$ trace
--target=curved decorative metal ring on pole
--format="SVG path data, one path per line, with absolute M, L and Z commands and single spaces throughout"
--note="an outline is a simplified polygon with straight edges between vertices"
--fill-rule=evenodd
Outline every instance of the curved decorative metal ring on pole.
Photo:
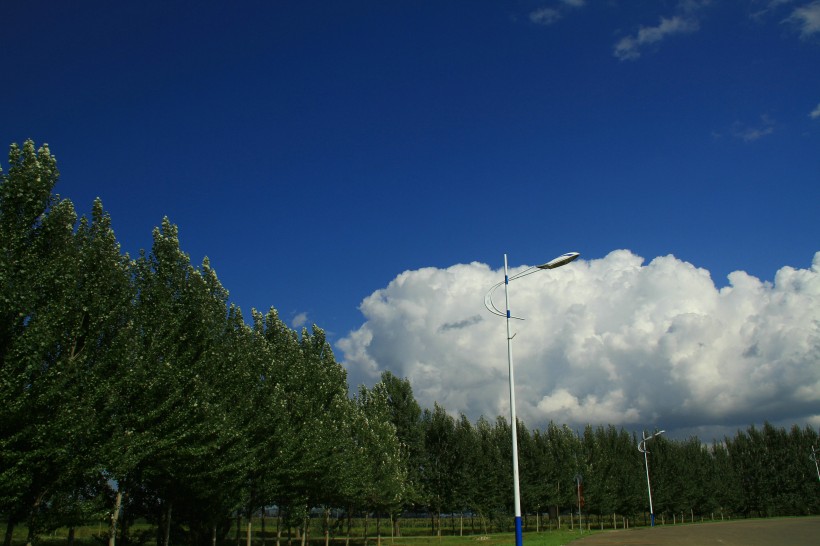
M 504 255 L 504 280 L 492 286 L 485 296 L 485 307 L 493 314 L 506 318 L 510 401 L 510 413 L 512 437 L 512 453 L 515 523 L 516 546 L 522 546 L 523 542 L 522 533 L 522 524 L 520 500 L 517 436 L 517 423 L 516 414 L 513 359 L 512 354 L 512 338 L 510 324 L 510 319 L 524 320 L 523 318 L 512 316 L 510 311 L 509 298 L 509 282 L 541 270 L 558 268 L 569 263 L 578 258 L 580 254 L 576 252 L 569 252 L 541 265 L 531 267 L 509 278 L 508 270 L 507 255 Z M 495 290 L 503 284 L 505 288 L 505 305 L 506 309 L 503 313 L 493 302 L 492 297 Z

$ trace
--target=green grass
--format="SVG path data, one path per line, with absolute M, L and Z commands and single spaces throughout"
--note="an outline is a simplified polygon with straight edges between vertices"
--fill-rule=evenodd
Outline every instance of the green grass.
M 440 538 L 430 537 L 404 537 L 393 539 L 383 538 L 380 546 L 515 546 L 515 537 L 513 533 L 502 533 L 482 536 L 444 537 Z M 564 545 L 583 536 L 589 536 L 590 532 L 585 530 L 582 535 L 578 530 L 563 529 L 536 533 L 524 533 L 523 541 L 526 546 L 559 546 Z M 371 539 L 368 544 L 372 546 L 376 544 L 375 540 Z
M 368 538 L 367 546 L 426 546 L 514 546 L 515 538 L 512 532 L 484 535 L 447 536 L 441 537 L 426 536 L 382 537 L 380 541 L 374 537 Z M 584 530 L 583 534 L 578 530 L 562 529 L 537 533 L 531 532 L 524 534 L 524 543 L 528 546 L 561 546 L 583 536 L 588 536 L 591 532 Z M 90 527 L 77 528 L 75 535 L 75 546 L 101 546 L 105 544 L 104 539 L 97 534 L 99 529 Z M 55 532 L 40 536 L 37 544 L 44 546 L 67 546 L 68 530 L 60 529 Z M 25 546 L 26 532 L 23 527 L 15 529 L 12 545 L 17 546 Z M 324 546 L 324 539 L 320 536 L 311 536 L 310 546 Z M 331 546 L 344 546 L 344 537 L 338 537 L 330 541 Z M 350 546 L 364 546 L 364 541 L 360 536 L 350 541 Z M 226 546 L 235 546 L 236 542 L 233 533 L 222 544 Z M 276 541 L 275 537 L 265 540 L 265 546 L 276 546 Z M 252 546 L 262 546 L 262 541 L 255 537 Z M 287 539 L 283 536 L 279 546 L 288 546 Z M 300 541 L 295 537 L 291 546 L 300 546 Z M 240 540 L 240 546 L 247 546 L 243 535 Z M 154 542 L 148 542 L 145 546 L 154 546 Z

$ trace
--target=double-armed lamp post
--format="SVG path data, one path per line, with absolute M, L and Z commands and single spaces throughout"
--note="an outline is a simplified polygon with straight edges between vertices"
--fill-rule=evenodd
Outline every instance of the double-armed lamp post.
M 647 454 L 648 450 L 646 446 L 646 442 L 664 433 L 666 431 L 661 430 L 648 437 L 645 431 L 642 432 L 643 440 L 638 445 L 638 450 L 644 454 L 649 502 L 650 516 L 651 526 L 655 526 L 655 517 L 652 502 L 652 498 L 649 475 Z
M 512 348 L 511 319 L 524 320 L 511 315 L 509 301 L 509 282 L 541 270 L 554 269 L 565 265 L 578 258 L 579 253 L 571 252 L 562 255 L 546 263 L 531 267 L 509 278 L 508 270 L 507 255 L 504 255 L 504 280 L 491 287 L 485 296 L 485 307 L 494 314 L 506 318 L 508 363 L 509 377 L 511 425 L 512 437 L 512 454 L 515 524 L 516 546 L 522 546 L 523 542 L 522 533 L 522 524 L 520 500 L 517 436 L 517 426 Z M 505 303 L 506 311 L 502 311 L 496 307 L 492 300 L 493 292 L 503 284 L 505 288 Z

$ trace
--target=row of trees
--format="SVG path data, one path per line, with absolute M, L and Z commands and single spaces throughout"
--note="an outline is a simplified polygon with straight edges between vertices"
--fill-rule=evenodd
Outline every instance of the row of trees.
M 264 315 L 253 310 L 248 325 L 237 307 L 228 305 L 227 294 L 207 260 L 197 269 L 179 247 L 177 228 L 166 219 L 154 232 L 152 250 L 133 259 L 121 252 L 101 202 L 94 202 L 90 219 L 78 219 L 71 202 L 52 193 L 59 173 L 50 150 L 26 142 L 22 148 L 11 146 L 8 172 L 0 184 L 0 512 L 7 519 L 6 545 L 16 524 L 26 523 L 32 541 L 40 532 L 59 526 L 72 526 L 108 512 L 111 545 L 138 516 L 160 523 L 163 544 L 184 523 L 191 543 L 210 543 L 224 531 L 227 515 L 277 504 L 297 524 L 313 506 L 340 506 L 383 511 L 401 501 L 404 478 L 398 441 L 388 417 L 387 397 L 380 386 L 349 397 L 345 370 L 337 363 L 321 329 L 298 333 L 286 327 L 273 309 Z
M 706 446 L 696 436 L 682 442 L 660 436 L 650 441 L 648 458 L 654 513 L 672 518 L 747 516 L 805 515 L 820 513 L 820 478 L 810 454 L 819 437 L 814 429 L 793 427 L 789 431 L 767 423 Z M 519 421 L 518 438 L 521 497 L 526 526 L 533 528 L 533 521 L 526 522 L 527 515 L 566 510 L 577 513 L 579 502 L 583 513 L 604 518 L 615 514 L 633 519 L 648 515 L 648 497 L 645 462 L 637 447 L 640 437 L 615 427 L 587 427 L 580 432 L 551 423 L 543 430 L 529 430 Z M 474 426 L 463 416 L 456 420 L 437 405 L 433 411 L 424 411 L 420 427 L 423 447 L 418 465 L 425 469 L 421 476 L 430 509 L 441 512 L 475 511 L 494 520 L 496 529 L 509 529 L 511 508 L 511 432 L 508 422 L 499 416 L 493 424 L 481 418 Z
M 154 230 L 152 248 L 133 259 L 122 252 L 100 201 L 94 202 L 90 217 L 78 218 L 72 203 L 53 192 L 59 173 L 47 145 L 37 150 L 31 141 L 10 149 L 8 170 L 0 180 L 0 514 L 7 520 L 5 546 L 9 546 L 15 525 L 25 524 L 32 543 L 41 532 L 107 518 L 110 544 L 137 539 L 128 533 L 137 517 L 157 524 L 159 543 L 213 544 L 223 537 L 232 516 L 253 514 L 267 506 L 279 506 L 285 527 L 303 527 L 310 510 L 321 508 L 327 532 L 340 526 L 330 524 L 331 509 L 391 515 L 395 522 L 403 511 L 447 512 L 471 511 L 501 529 L 511 522 L 511 454 L 509 423 L 453 417 L 439 406 L 421 411 L 408 382 L 385 372 L 380 383 L 349 396 L 345 369 L 337 363 L 321 328 L 293 332 L 272 309 L 265 314 L 252 310 L 248 321 L 232 304 L 207 259 L 197 268 L 180 248 L 177 228 L 166 219 Z M 653 441 L 652 463 L 656 511 L 724 511 L 770 515 L 816 512 L 820 506 L 807 452 L 818 436 L 812 429 L 785 431 L 766 426 L 706 448 L 696 438 L 685 442 Z M 582 434 L 554 425 L 530 432 L 521 423 L 520 449 L 523 508 L 529 513 L 576 505 L 575 475 L 583 475 L 585 511 L 631 515 L 645 511 L 643 462 L 634 436 L 614 428 L 586 429 Z

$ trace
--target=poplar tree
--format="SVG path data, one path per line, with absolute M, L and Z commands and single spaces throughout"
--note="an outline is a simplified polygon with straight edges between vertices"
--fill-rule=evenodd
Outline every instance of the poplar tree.
M 711 447 L 713 466 L 713 475 L 712 486 L 715 508 L 722 517 L 724 513 L 728 514 L 741 513 L 743 505 L 743 494 L 740 481 L 727 448 L 728 440 L 721 442 L 714 441 Z
M 502 514 L 512 514 L 511 510 L 507 511 L 507 501 L 512 495 L 511 481 L 512 477 L 509 460 L 506 456 L 507 452 L 502 453 L 498 436 L 495 429 L 486 418 L 482 417 L 477 422 L 475 428 L 477 438 L 478 454 L 475 472 L 478 477 L 477 491 L 473 503 L 481 518 L 484 531 L 488 532 L 495 519 Z M 500 441 L 505 445 L 509 443 L 510 436 L 506 434 L 508 430 L 503 431 L 504 436 Z
M 62 306 L 61 318 L 53 317 L 52 324 L 57 329 L 63 351 L 59 364 L 62 369 L 62 409 L 53 421 L 60 431 L 69 433 L 63 447 L 70 461 L 61 468 L 59 485 L 49 505 L 53 514 L 48 528 L 81 526 L 90 517 L 100 517 L 104 512 L 103 496 L 107 488 L 100 450 L 108 440 L 105 408 L 110 397 L 112 384 L 118 380 L 118 369 L 126 354 L 133 289 L 130 280 L 130 262 L 128 256 L 121 253 L 112 228 L 110 218 L 98 198 L 92 205 L 91 220 L 82 217 L 74 237 L 73 258 L 64 268 L 72 274 L 71 288 Z
M 435 530 L 440 533 L 441 529 L 440 515 L 444 511 L 449 511 L 453 508 L 454 497 L 453 493 L 456 487 L 454 472 L 457 464 L 454 442 L 455 436 L 455 423 L 453 418 L 446 413 L 445 409 L 436 403 L 432 411 L 426 410 L 423 414 L 422 421 L 424 429 L 424 442 L 426 454 L 425 468 L 422 477 L 428 496 L 427 502 Z
M 61 371 L 55 362 L 60 356 L 56 328 L 49 322 L 60 315 L 71 276 L 61 268 L 71 261 L 71 242 L 76 217 L 72 203 L 51 193 L 59 176 L 54 159 L 46 144 L 37 151 L 30 139 L 20 148 L 13 144 L 10 148 L 8 174 L 1 177 L 0 192 L 0 281 L 3 288 L 0 298 L 0 398 L 3 402 L 0 406 L 0 507 L 8 516 L 6 543 L 10 541 L 12 529 L 19 520 L 27 519 L 30 540 L 38 528 L 37 514 L 45 505 L 48 493 L 54 486 L 62 459 L 57 449 L 66 437 L 56 438 L 52 418 L 59 409 L 58 404 Z
M 455 424 L 454 437 L 454 444 L 456 465 L 454 469 L 455 486 L 453 496 L 453 504 L 455 510 L 463 511 L 474 511 L 474 500 L 477 490 L 479 477 L 475 472 L 478 454 L 478 446 L 477 437 L 474 428 L 466 415 L 461 414 Z
M 352 423 L 356 443 L 361 449 L 356 452 L 364 456 L 352 463 L 359 466 L 353 474 L 359 476 L 357 491 L 360 506 L 379 515 L 393 515 L 397 513 L 402 504 L 406 477 L 406 467 L 403 463 L 401 450 L 395 427 L 390 419 L 387 390 L 380 382 L 371 389 L 361 386 L 355 401 L 355 411 Z
M 282 360 L 279 368 L 284 408 L 287 418 L 282 424 L 279 436 L 276 479 L 279 485 L 276 502 L 279 507 L 285 510 L 288 524 L 304 527 L 309 508 L 328 503 L 336 476 L 333 472 L 333 447 L 337 439 L 336 433 L 339 423 L 344 423 L 347 397 L 346 370 L 337 363 L 323 330 L 314 324 L 311 333 L 305 327 L 294 347 L 291 334 L 274 330 L 273 335 L 284 339 L 289 350 Z
M 156 500 L 145 515 L 162 524 L 158 543 L 167 542 L 174 502 L 183 506 L 195 498 L 199 480 L 211 480 L 210 486 L 226 473 L 215 464 L 226 459 L 215 458 L 236 440 L 236 434 L 227 427 L 218 425 L 228 411 L 219 391 L 219 381 L 225 379 L 219 373 L 226 326 L 226 292 L 205 258 L 201 270 L 193 267 L 187 255 L 179 247 L 178 228 L 166 218 L 153 234 L 153 245 L 149 255 L 142 251 L 134 266 L 135 303 L 132 309 L 131 338 L 126 358 L 119 369 L 118 380 L 108 409 L 111 431 L 106 469 L 117 488 L 109 533 L 109 544 L 113 544 L 124 492 L 152 491 Z
M 404 508 L 408 511 L 420 511 L 425 505 L 426 495 L 423 486 L 422 474 L 424 466 L 425 451 L 424 446 L 424 431 L 422 425 L 422 411 L 413 394 L 412 386 L 407 378 L 401 379 L 386 370 L 381 376 L 380 382 L 386 392 L 391 421 L 394 425 L 402 453 L 402 459 L 405 466 L 406 482 L 403 497 Z
M 286 392 L 286 371 L 293 361 L 298 359 L 299 347 L 297 334 L 285 325 L 275 309 L 271 308 L 266 315 L 252 309 L 252 336 L 244 356 L 247 372 L 251 377 L 251 389 L 236 396 L 246 396 L 250 405 L 250 414 L 248 418 L 247 443 L 253 462 L 244 469 L 246 488 L 245 512 L 248 517 L 257 511 L 281 501 L 285 491 L 283 478 L 286 474 L 285 465 L 290 462 L 283 444 L 287 437 L 287 410 L 291 405 Z

